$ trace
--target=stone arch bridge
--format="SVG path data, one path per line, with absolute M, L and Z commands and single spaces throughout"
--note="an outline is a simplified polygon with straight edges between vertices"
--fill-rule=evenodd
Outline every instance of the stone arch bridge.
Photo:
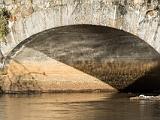
M 117 90 L 121 91 L 138 92 L 152 92 L 159 91 L 160 85 L 160 56 L 158 52 L 153 48 L 145 42 L 139 38 L 129 33 L 116 29 L 108 27 L 103 26 L 89 25 L 73 25 L 67 26 L 59 27 L 47 30 L 34 35 L 30 37 L 23 41 L 14 48 L 7 56 L 5 60 L 5 66 L 4 71 L 6 70 L 5 74 L 1 76 L 2 81 L 1 90 L 4 91 L 18 92 L 35 91 L 47 92 L 50 91 L 70 91 L 105 90 L 112 91 Z
M 45 91 L 88 90 L 92 89 L 97 90 L 113 90 L 132 91 L 150 91 L 159 91 L 159 56 L 158 52 L 160 51 L 159 46 L 160 30 L 159 25 L 160 21 L 159 12 L 159 1 L 136 0 L 132 1 L 106 0 L 73 0 L 39 1 L 33 0 L 31 4 L 27 0 L 18 1 L 13 3 L 12 0 L 8 0 L 2 3 L 12 14 L 15 19 L 9 21 L 10 32 L 6 38 L 7 40 L 7 45 L 3 44 L 1 46 L 3 54 L 6 56 L 6 68 L 2 77 L 0 88 L 1 91 L 11 92 L 26 91 Z M 49 41 L 53 38 L 59 40 L 62 38 L 62 42 L 50 43 Z M 103 26 L 108 26 L 125 30 L 123 31 L 107 27 Z M 124 31 L 127 31 L 135 35 L 132 35 Z M 49 69 L 55 67 L 59 69 Z M 103 82 L 98 81 L 97 78 L 103 81 Z M 76 25 L 78 24 L 87 24 L 85 25 Z M 142 41 L 140 38 L 141 38 L 147 42 Z M 65 27 L 57 27 L 59 26 L 67 26 Z M 66 76 L 62 74 L 66 72 Z M 76 73 L 74 68 L 77 68 Z M 76 41 L 73 40 L 77 37 Z M 75 79 L 78 81 L 73 82 Z M 54 80 L 50 81 L 54 77 Z M 96 42 L 97 40 L 101 42 Z
M 160 5 L 159 0 L 40 0 L 42 1 L 36 0 L 32 0 L 32 3 L 28 0 L 16 0 L 14 3 L 13 0 L 0 0 L 0 7 L 4 6 L 10 11 L 12 15 L 12 19 L 9 20 L 9 24 L 10 32 L 7 37 L 7 46 L 5 43 L 1 45 L 2 47 L 2 52 L 6 55 L 20 42 L 33 35 L 42 31 L 52 28 L 60 26 L 72 25 L 77 24 L 88 24 L 108 26 L 126 31 L 131 33 L 139 37 L 144 40 L 153 47 L 160 53 L 160 26 L 159 28 L 160 22 L 160 11 L 159 7 Z

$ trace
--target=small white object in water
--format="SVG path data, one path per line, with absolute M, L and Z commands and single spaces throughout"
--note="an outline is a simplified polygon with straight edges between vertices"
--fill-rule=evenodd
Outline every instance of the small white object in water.
M 139 95 L 140 96 L 132 97 L 131 96 L 130 100 L 160 100 L 160 96 L 151 96 Z

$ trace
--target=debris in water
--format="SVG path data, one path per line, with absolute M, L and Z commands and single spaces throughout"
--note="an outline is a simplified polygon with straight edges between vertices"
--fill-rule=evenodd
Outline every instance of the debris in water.
M 156 96 L 150 96 L 141 95 L 134 97 L 130 97 L 130 100 L 160 100 L 160 95 Z

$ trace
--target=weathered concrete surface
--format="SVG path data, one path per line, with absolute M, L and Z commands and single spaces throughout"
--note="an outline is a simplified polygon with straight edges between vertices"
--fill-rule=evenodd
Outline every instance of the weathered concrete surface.
M 0 0 L 1 6 L 4 5 L 9 10 L 10 10 L 13 16 L 9 23 L 11 33 L 7 37 L 8 44 L 6 45 L 3 44 L 2 47 L 3 52 L 5 55 L 15 47 L 19 42 L 24 40 L 30 36 L 41 31 L 59 26 L 69 25 L 74 24 L 92 24 L 99 25 L 110 26 L 127 31 L 134 34 L 138 36 L 144 40 L 152 46 L 160 53 L 160 9 L 160 5 L 159 0 L 32 0 L 32 4 L 29 0 L 15 0 L 15 2 L 12 0 Z
M 43 92 L 81 92 L 108 91 L 115 91 L 117 90 L 94 77 L 93 77 L 80 71 L 73 68 L 67 65 L 57 61 L 40 52 L 30 48 L 23 48 L 23 50 L 18 56 L 11 59 L 10 63 L 5 71 L 4 75 L 1 75 L 0 86 L 1 92 L 6 93 L 12 93 Z
M 116 90 L 111 87 L 113 87 L 121 91 L 142 92 L 151 92 L 160 90 L 160 55 L 149 45 L 142 40 L 135 36 L 123 31 L 107 27 L 102 26 L 84 25 L 74 25 L 70 26 L 60 27 L 48 30 L 35 35 L 27 39 L 22 42 L 14 49 L 9 54 L 6 59 L 7 70 L 6 78 L 2 78 L 2 81 L 4 81 L 4 85 L 1 86 L 2 91 L 10 91 L 37 90 L 41 91 L 68 90 L 98 90 L 96 89 L 105 90 Z M 7 88 L 5 85 L 7 80 L 6 79 L 11 80 L 10 84 Z M 98 80 L 85 74 L 91 75 L 99 79 Z M 83 72 L 80 72 L 72 68 L 73 67 Z M 104 84 L 103 82 L 108 83 Z

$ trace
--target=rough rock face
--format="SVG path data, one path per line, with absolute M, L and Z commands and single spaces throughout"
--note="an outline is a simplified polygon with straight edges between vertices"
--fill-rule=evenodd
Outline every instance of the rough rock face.
M 116 89 L 115 89 L 109 85 L 91 76 L 73 68 L 67 65 L 50 58 L 44 54 L 29 48 L 26 48 L 22 50 L 24 50 L 25 54 L 24 59 L 20 58 L 22 59 L 16 58 L 11 60 L 10 63 L 5 70 L 0 76 L 0 92 L 5 93 L 20 93 L 51 92 L 85 92 L 106 91 L 116 91 Z M 32 55 L 30 54 L 33 53 Z
M 129 33 L 125 32 L 121 30 L 115 29 L 108 27 L 89 25 L 71 25 L 73 26 L 60 27 L 48 30 L 32 36 L 22 42 L 7 55 L 6 62 L 6 75 L 1 76 L 3 83 L 1 86 L 1 90 L 4 91 L 16 92 L 21 91 L 39 91 L 78 90 L 103 90 L 114 91 L 114 88 L 124 91 L 139 92 L 151 92 L 160 90 L 160 57 L 159 53 L 155 51 L 152 47 L 137 37 Z M 5 82 L 8 80 L 10 82 Z
M 23 48 L 24 52 L 22 54 L 23 58 L 15 58 L 11 59 L 9 64 L 8 64 L 2 74 L 2 72 L 1 71 L 0 80 L 0 92 L 5 93 L 19 93 L 50 92 L 85 92 L 106 91 L 118 91 L 109 85 L 91 76 L 71 67 L 67 65 L 50 58 L 44 54 L 33 49 L 27 48 Z
M 160 26 L 160 4 L 159 0 L 14 0 L 16 1 L 10 0 L 0 0 L 0 5 L 2 6 L 4 5 L 11 12 L 13 16 L 10 22 L 10 35 L 7 36 L 8 45 L 2 45 L 3 53 L 7 54 L 14 47 L 20 42 L 32 35 L 41 31 L 54 27 L 74 24 L 92 24 L 99 25 L 110 26 L 127 31 L 134 34 L 138 36 L 144 40 L 152 46 L 160 53 Z

